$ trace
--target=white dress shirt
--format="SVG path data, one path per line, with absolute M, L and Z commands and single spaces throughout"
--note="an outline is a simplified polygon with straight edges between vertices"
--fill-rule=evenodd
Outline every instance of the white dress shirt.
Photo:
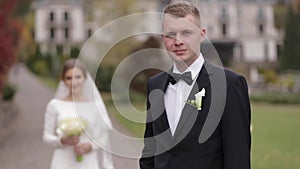
M 179 80 L 176 84 L 172 85 L 169 81 L 169 84 L 166 90 L 164 97 L 164 101 L 168 120 L 170 128 L 172 135 L 174 135 L 175 131 L 181 115 L 183 108 L 188 97 L 196 80 L 195 80 L 198 76 L 201 69 L 204 63 L 204 59 L 202 55 L 201 53 L 197 60 L 191 65 L 183 72 L 179 72 L 174 62 L 173 71 L 175 73 L 181 74 L 187 72 L 191 72 L 192 79 L 193 81 L 192 85 L 188 85 L 185 81 L 181 80 Z

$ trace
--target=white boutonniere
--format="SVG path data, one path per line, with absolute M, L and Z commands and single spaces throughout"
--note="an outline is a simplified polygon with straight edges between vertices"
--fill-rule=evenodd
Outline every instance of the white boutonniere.
M 199 92 L 195 94 L 195 100 L 188 100 L 184 102 L 196 108 L 198 109 L 196 110 L 201 110 L 202 108 L 202 97 L 206 96 L 205 95 L 205 90 L 203 87 L 202 90 Z

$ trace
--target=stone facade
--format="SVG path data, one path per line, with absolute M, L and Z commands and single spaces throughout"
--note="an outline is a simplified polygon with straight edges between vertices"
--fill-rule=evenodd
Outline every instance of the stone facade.
M 193 3 L 197 4 L 201 11 L 203 25 L 207 30 L 207 35 L 211 42 L 216 45 L 216 48 L 226 45 L 229 55 L 225 57 L 232 57 L 232 61 L 237 62 L 243 62 L 255 64 L 266 63 L 273 63 L 277 61 L 277 45 L 279 40 L 277 31 L 274 26 L 274 17 L 272 3 L 265 1 L 260 2 L 253 0 L 192 0 Z

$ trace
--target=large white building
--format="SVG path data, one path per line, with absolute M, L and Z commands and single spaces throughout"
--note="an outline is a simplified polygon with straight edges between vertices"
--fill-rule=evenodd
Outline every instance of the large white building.
M 279 37 L 274 25 L 274 16 L 271 2 L 263 0 L 189 0 L 198 6 L 201 12 L 203 25 L 207 30 L 207 36 L 214 45 L 222 58 L 230 62 L 245 63 L 252 65 L 275 63 L 277 60 L 277 45 L 279 41 Z M 120 17 L 120 11 L 113 1 L 100 0 L 98 1 L 88 0 L 88 6 L 84 6 L 81 0 L 37 0 L 34 5 L 36 10 L 35 19 L 36 23 L 35 30 L 35 36 L 36 42 L 40 44 L 42 50 L 56 52 L 56 45 L 63 45 L 65 52 L 69 52 L 71 46 L 81 46 L 89 36 L 99 28 L 109 22 Z M 135 5 L 131 7 L 131 13 L 140 12 L 161 12 L 164 6 L 173 0 L 155 0 L 151 1 L 145 0 L 137 0 Z M 99 4 L 92 6 L 92 2 Z M 101 37 L 104 39 L 110 37 Z
M 203 1 L 196 0 L 192 0 L 200 8 L 204 26 L 207 28 L 207 34 L 210 40 L 214 43 L 216 48 L 223 50 L 225 55 L 228 57 L 233 57 L 232 59 L 237 62 L 241 61 L 249 63 L 277 62 L 277 50 L 278 34 L 274 26 L 274 17 L 272 3 L 265 1 L 260 2 L 255 0 L 201 0 Z
M 85 25 L 84 9 L 81 1 L 77 0 L 39 0 L 34 3 L 35 13 L 35 40 L 40 46 L 42 52 L 48 52 L 56 54 L 57 46 L 62 46 L 65 53 L 69 53 L 72 46 L 81 46 L 84 41 L 88 35 L 88 30 Z
M 53 54 L 57 53 L 58 46 L 62 47 L 64 53 L 69 54 L 72 47 L 81 47 L 84 43 L 93 33 L 106 24 L 123 16 L 117 4 L 113 1 L 101 0 L 98 1 L 90 0 L 36 0 L 33 5 L 35 12 L 35 40 L 39 45 L 43 53 L 44 52 L 49 52 Z M 158 0 L 151 1 L 143 0 L 139 0 L 134 5 L 129 7 L 130 13 L 153 11 L 157 10 L 157 4 Z M 110 39 L 111 33 L 104 37 L 100 37 L 104 40 Z M 137 29 L 142 29 L 143 25 L 138 27 L 131 27 Z

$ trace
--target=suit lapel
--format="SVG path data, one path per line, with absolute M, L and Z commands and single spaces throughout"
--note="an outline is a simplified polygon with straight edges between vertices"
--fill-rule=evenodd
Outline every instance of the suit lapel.
M 186 104 L 185 103 L 184 109 L 183 107 L 182 113 L 173 137 L 172 145 L 175 145 L 179 143 L 189 132 L 193 126 L 196 121 L 198 114 L 201 110 L 199 111 L 194 107 L 190 105 Z M 195 94 L 199 92 L 203 87 L 207 92 L 207 88 L 210 84 L 209 75 L 213 75 L 212 74 L 207 72 L 207 67 L 209 66 L 205 60 L 205 63 L 202 68 L 198 77 L 197 78 L 195 83 L 188 97 L 188 99 L 195 99 Z
M 151 110 L 152 112 L 157 113 L 159 113 L 154 115 L 157 117 L 156 122 L 157 125 L 156 126 L 157 132 L 160 133 L 165 132 L 160 136 L 162 137 L 161 142 L 165 142 L 166 144 L 165 143 L 166 148 L 169 147 L 172 137 L 171 131 L 169 125 L 167 116 L 166 111 L 164 99 L 164 93 L 165 93 L 169 83 L 168 79 L 169 74 L 166 72 L 164 75 L 163 79 L 163 83 L 158 83 L 156 84 L 160 86 L 156 86 L 155 88 L 160 90 L 158 91 L 163 91 L 156 94 L 154 102 L 155 102 L 153 108 L 154 109 L 159 108 L 156 110 Z

